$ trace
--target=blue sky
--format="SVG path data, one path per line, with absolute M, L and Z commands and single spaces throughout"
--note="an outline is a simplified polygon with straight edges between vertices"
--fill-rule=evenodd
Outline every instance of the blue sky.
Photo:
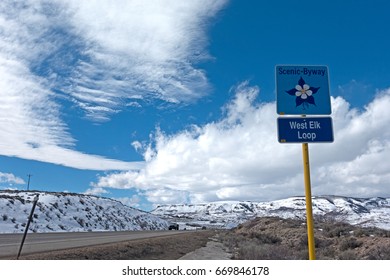
M 331 144 L 310 144 L 313 195 L 329 194 L 361 197 L 390 196 L 390 139 L 388 106 L 390 102 L 390 47 L 388 15 L 390 4 L 386 1 L 240 1 L 236 0 L 162 1 L 99 1 L 31 0 L 23 2 L 6 0 L 0 4 L 0 139 L 0 189 L 26 189 L 27 174 L 32 174 L 30 189 L 89 193 L 119 199 L 132 206 L 149 210 L 157 204 L 230 200 L 266 201 L 304 194 L 300 144 L 278 144 L 276 126 L 275 65 L 327 65 L 329 70 L 335 142 Z

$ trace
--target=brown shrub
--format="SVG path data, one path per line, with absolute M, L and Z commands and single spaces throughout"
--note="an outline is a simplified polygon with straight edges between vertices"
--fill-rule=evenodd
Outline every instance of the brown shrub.
M 307 227 L 301 220 L 284 219 L 273 217 L 262 217 L 243 224 L 237 228 L 226 232 L 221 236 L 221 240 L 234 254 L 234 259 L 287 259 L 291 260 L 298 259 L 308 259 Z M 390 231 L 376 228 L 364 228 L 348 224 L 335 221 L 331 219 L 322 219 L 315 222 L 315 247 L 317 259 L 362 260 L 366 259 L 385 260 L 390 260 Z

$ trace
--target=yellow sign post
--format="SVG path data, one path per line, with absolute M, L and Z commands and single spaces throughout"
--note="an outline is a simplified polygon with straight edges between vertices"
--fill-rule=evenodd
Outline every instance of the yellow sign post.
M 306 197 L 306 214 L 308 239 L 308 243 L 309 259 L 314 260 L 316 259 L 315 252 L 314 229 L 313 217 L 312 210 L 312 203 L 311 186 L 310 171 L 309 154 L 309 150 L 308 143 L 302 143 L 303 162 L 304 172 L 305 193 Z

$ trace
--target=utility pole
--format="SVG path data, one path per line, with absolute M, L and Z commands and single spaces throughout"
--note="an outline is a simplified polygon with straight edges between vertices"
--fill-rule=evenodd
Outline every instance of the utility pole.
M 27 191 L 29 191 L 30 181 L 30 177 L 33 175 L 31 174 L 26 175 L 28 176 L 28 180 Z
M 37 194 L 34 199 L 33 201 L 33 205 L 28 219 L 27 224 L 25 228 L 24 234 L 22 239 L 21 244 L 19 249 L 18 254 L 16 259 L 19 259 L 23 246 L 24 243 L 28 232 L 31 221 L 33 220 L 33 216 L 37 203 L 39 199 L 39 194 Z

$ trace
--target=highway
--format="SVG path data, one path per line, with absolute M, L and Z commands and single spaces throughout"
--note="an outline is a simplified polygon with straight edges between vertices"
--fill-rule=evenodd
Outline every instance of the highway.
M 144 239 L 186 233 L 186 231 L 119 231 L 115 232 L 68 232 L 46 233 L 29 233 L 26 238 L 21 255 L 41 252 L 45 252 L 64 249 L 97 245 L 140 239 Z M 15 259 L 19 250 L 23 234 L 0 234 L 0 259 Z

